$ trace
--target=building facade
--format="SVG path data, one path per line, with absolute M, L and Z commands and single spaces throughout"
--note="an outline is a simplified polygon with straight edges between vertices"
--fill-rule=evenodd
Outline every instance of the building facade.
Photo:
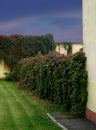
M 88 79 L 88 99 L 86 112 L 86 116 L 87 118 L 95 123 L 96 123 L 96 0 L 82 0 L 83 8 L 83 36 L 84 51 L 86 55 L 87 59 L 87 63 Z
M 69 42 L 71 43 L 64 42 L 66 43 L 62 42 L 64 43 L 60 42 L 62 43 L 57 43 L 56 48 L 56 52 L 58 52 L 62 54 L 67 55 L 67 49 L 65 49 L 64 44 L 68 45 L 69 43 L 71 45 L 72 49 L 72 54 L 76 53 L 77 52 L 81 49 L 83 48 L 83 44 L 80 42 Z

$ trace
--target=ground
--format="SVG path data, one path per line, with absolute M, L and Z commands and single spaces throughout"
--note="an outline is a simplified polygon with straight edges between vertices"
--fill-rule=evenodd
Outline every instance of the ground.
M 45 107 L 50 105 L 47 105 L 47 102 L 40 101 L 34 97 L 31 96 L 33 95 L 29 93 L 29 94 L 24 91 L 18 90 L 17 87 L 16 83 L 1 81 L 0 82 L 0 130 L 50 130 L 61 130 L 61 128 L 56 125 L 56 124 L 52 122 L 50 118 L 46 115 L 48 108 Z

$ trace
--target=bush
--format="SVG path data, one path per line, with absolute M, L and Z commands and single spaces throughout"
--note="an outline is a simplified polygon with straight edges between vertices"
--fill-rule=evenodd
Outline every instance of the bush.
M 0 35 L 0 58 L 4 60 L 5 62 L 9 67 L 11 71 L 12 71 L 12 70 L 17 63 L 23 58 L 28 57 L 35 56 L 39 53 L 37 52 L 41 52 L 43 55 L 48 53 L 48 52 L 53 50 L 55 49 L 55 45 L 53 37 L 51 34 L 46 34 L 48 35 L 35 36 L 13 35 L 8 36 L 2 35 Z
M 19 64 L 17 68 L 17 71 L 19 75 L 19 83 L 22 89 L 23 88 L 30 88 L 31 90 L 31 91 L 36 89 L 36 87 L 38 82 L 37 78 L 39 73 L 40 67 L 42 63 L 43 59 L 44 61 L 44 56 L 40 55 L 35 56 L 37 57 L 33 57 L 22 59 L 19 63 Z
M 24 59 L 19 63 L 19 69 L 18 74 L 20 75 L 20 79 L 19 86 L 22 88 L 28 88 L 32 91 L 35 90 L 35 92 L 41 97 L 39 98 L 47 99 L 55 103 L 59 104 L 63 104 L 66 109 L 71 112 L 71 114 L 75 117 L 80 117 L 84 116 L 85 109 L 87 100 L 87 81 L 86 62 L 86 58 L 83 52 L 79 52 L 75 54 L 70 56 L 66 56 L 66 57 L 58 53 L 54 52 L 50 52 L 50 53 L 44 56 L 40 55 L 36 56 L 37 57 Z

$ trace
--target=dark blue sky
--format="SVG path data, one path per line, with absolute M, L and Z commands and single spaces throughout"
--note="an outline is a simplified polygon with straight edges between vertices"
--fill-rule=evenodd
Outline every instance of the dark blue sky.
M 82 0 L 0 0 L 0 34 L 4 34 L 8 35 L 13 34 L 26 34 L 37 35 L 50 33 L 53 34 L 55 41 L 82 41 Z

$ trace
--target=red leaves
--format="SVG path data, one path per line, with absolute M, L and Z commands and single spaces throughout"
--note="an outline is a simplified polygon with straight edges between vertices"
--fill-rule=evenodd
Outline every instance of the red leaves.
M 9 37 L 5 35 L 0 35 L 0 39 L 7 39 Z
M 14 45 L 14 49 L 18 51 L 19 49 L 20 51 L 20 46 L 16 44 Z
M 13 68 L 13 67 L 10 63 L 9 68 L 11 72 Z
M 16 41 L 18 36 L 16 35 L 10 35 L 9 38 L 14 41 Z

